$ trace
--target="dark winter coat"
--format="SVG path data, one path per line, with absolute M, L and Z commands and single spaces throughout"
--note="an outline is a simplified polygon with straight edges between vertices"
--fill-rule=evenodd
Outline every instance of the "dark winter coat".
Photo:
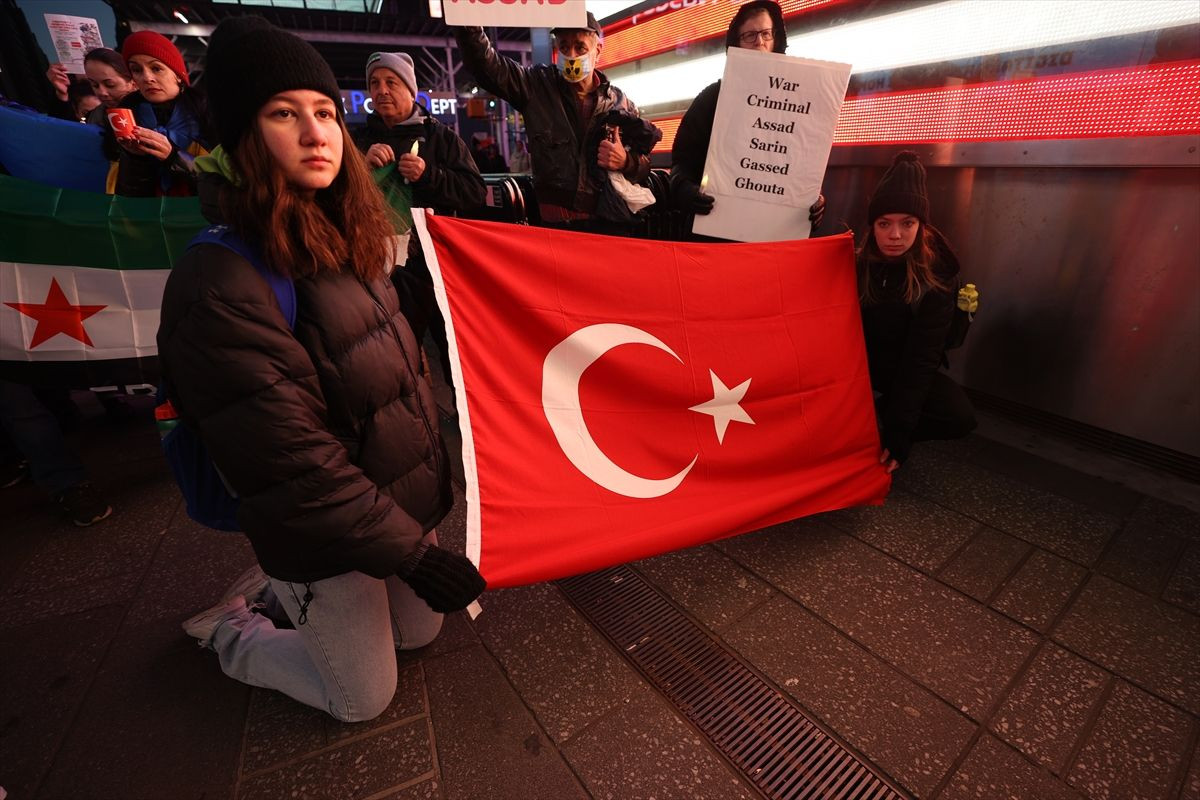
M 133 197 L 176 196 L 192 196 L 196 194 L 196 177 L 193 170 L 194 157 L 208 153 L 215 141 L 209 126 L 203 102 L 197 90 L 189 88 L 169 103 L 150 104 L 139 92 L 134 92 L 121 99 L 120 107 L 132 109 L 138 126 L 153 129 L 168 136 L 174 146 L 173 154 L 164 161 L 148 156 L 134 154 L 117 144 L 111 127 L 105 118 L 105 152 L 119 161 L 114 194 Z
M 458 135 L 418 107 L 417 113 L 422 114 L 420 122 L 389 127 L 376 113 L 368 116 L 366 127 L 356 138 L 358 149 L 365 154 L 372 144 L 385 144 L 391 147 L 397 158 L 410 151 L 414 141 L 420 140 L 419 154 L 426 164 L 426 170 L 413 185 L 413 206 L 433 209 L 444 214 L 474 210 L 483 204 L 486 190 L 478 169 L 467 147 Z
M 672 162 L 670 182 L 673 196 L 678 196 L 680 184 L 687 182 L 698 186 L 701 181 L 710 141 L 721 82 L 719 80 L 704 88 L 694 99 L 680 123 L 672 149 Z M 739 7 L 727 28 L 725 42 L 726 48 L 739 47 L 738 32 L 745 19 L 764 10 L 770 15 L 776 36 L 771 49 L 778 54 L 787 53 L 787 33 L 781 9 L 777 3 L 753 0 Z
M 927 288 L 915 305 L 904 302 L 905 264 L 904 259 L 876 260 L 860 254 L 859 271 L 865 270 L 875 302 L 862 304 L 862 316 L 872 389 L 881 394 L 881 414 L 883 445 L 902 462 L 910 450 L 912 433 L 920 418 L 932 378 L 942 364 L 947 336 L 955 312 L 957 282 L 961 265 L 942 234 L 930 226 L 936 244 L 934 273 L 948 288 L 941 290 Z
M 704 88 L 692 102 L 681 121 L 672 146 L 672 162 L 670 180 L 673 196 L 678 194 L 680 184 L 686 181 L 698 186 L 701 181 L 710 141 L 721 82 L 719 80 Z
M 297 316 L 294 332 L 290 330 L 270 287 L 247 261 L 222 246 L 207 244 L 190 249 L 170 271 L 163 298 L 158 345 L 166 382 L 184 423 L 196 427 L 217 466 L 241 498 L 238 519 L 266 573 L 283 581 L 308 582 L 355 571 L 382 578 L 395 573 L 423 536 L 443 518 L 451 504 L 448 458 L 438 431 L 436 410 L 428 384 L 421 378 L 419 349 L 400 311 L 393 286 L 386 276 L 365 284 L 351 274 L 326 273 L 296 280 Z M 223 179 L 206 174 L 202 179 L 202 196 Z
M 498 54 L 480 27 L 458 27 L 453 29 L 464 62 L 483 88 L 507 101 L 523 114 L 527 130 L 533 177 L 538 203 L 549 203 L 587 214 L 594 212 L 598 187 L 590 177 L 585 146 L 590 134 L 610 110 L 616 109 L 640 117 L 635 105 L 598 70 L 595 74 L 599 80 L 595 110 L 586 122 L 581 120 L 574 88 L 555 67 L 548 65 L 522 66 Z M 632 150 L 625 173 L 631 182 L 641 182 L 649 173 L 649 151 Z

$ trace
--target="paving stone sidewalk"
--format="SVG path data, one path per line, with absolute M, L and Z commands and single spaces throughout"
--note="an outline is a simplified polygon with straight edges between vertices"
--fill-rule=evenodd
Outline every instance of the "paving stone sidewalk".
M 915 798 L 1200 799 L 1200 514 L 975 435 L 963 442 L 918 446 L 884 507 L 836 512 L 636 563 L 633 568 L 769 681 Z M 0 780 L 10 800 L 414 799 L 756 798 L 756 789 L 573 608 L 555 583 L 489 592 L 478 620 L 451 614 L 438 641 L 421 651 L 399 654 L 398 694 L 385 714 L 370 723 L 344 725 L 273 692 L 243 686 L 221 675 L 215 655 L 200 650 L 180 629 L 181 620 L 212 603 L 253 559 L 242 537 L 203 530 L 184 516 L 141 400 L 138 415 L 116 424 L 92 413 L 74 434 L 93 478 L 117 509 L 109 521 L 81 530 L 59 520 L 29 484 L 0 491 Z M 445 543 L 462 548 L 465 510 L 461 492 L 453 514 L 439 529 Z

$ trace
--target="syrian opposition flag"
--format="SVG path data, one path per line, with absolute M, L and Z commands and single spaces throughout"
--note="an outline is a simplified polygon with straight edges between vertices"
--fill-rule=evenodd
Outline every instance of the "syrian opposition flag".
M 169 269 L 194 235 L 205 226 L 196 198 L 129 198 L 57 188 L 0 175 L 0 359 L 6 377 L 21 381 L 78 388 L 155 383 L 158 378 L 156 338 L 162 294 Z
M 769 526 L 801 516 L 854 505 L 882 503 L 891 482 L 878 460 L 880 451 L 860 321 L 850 236 L 758 244 L 692 244 L 616 238 L 417 214 L 417 225 L 448 326 L 467 481 L 468 552 L 492 588 L 518 585 L 584 572 Z

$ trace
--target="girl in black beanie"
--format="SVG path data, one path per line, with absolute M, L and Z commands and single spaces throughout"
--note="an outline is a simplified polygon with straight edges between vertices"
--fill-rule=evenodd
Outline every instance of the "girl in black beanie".
M 930 224 L 925 170 L 914 152 L 899 152 L 871 196 L 868 216 L 872 227 L 857 250 L 858 281 L 870 375 L 880 421 L 883 449 L 881 461 L 893 472 L 907 458 L 913 440 L 960 438 L 976 427 L 973 409 L 961 387 L 939 369 L 945 360 L 945 345 L 955 311 L 959 263 L 945 237 Z
M 389 277 L 393 224 L 345 125 L 339 90 L 331 70 L 311 45 L 252 16 L 223 21 L 211 38 L 208 66 L 211 107 L 222 146 L 199 163 L 201 205 L 215 225 L 200 234 L 170 272 L 162 301 L 158 346 L 168 396 L 182 425 L 199 436 L 226 484 L 239 497 L 235 521 L 254 549 L 258 564 L 239 579 L 216 605 L 184 622 L 185 631 L 218 654 L 225 673 L 245 683 L 275 689 L 346 722 L 371 719 L 387 709 L 397 686 L 396 650 L 424 646 L 441 630 L 442 614 L 465 608 L 486 585 L 470 560 L 437 546 L 435 527 L 451 508 L 450 470 L 430 389 L 419 373 L 420 354 Z

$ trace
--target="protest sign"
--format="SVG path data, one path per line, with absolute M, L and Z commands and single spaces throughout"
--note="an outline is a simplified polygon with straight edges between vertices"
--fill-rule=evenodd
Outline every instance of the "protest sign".
M 65 67 L 68 73 L 81 75 L 85 73 L 84 66 L 84 58 L 87 52 L 104 46 L 97 19 L 47 13 L 43 15 L 50 33 L 59 62 Z
M 447 25 L 516 27 L 569 27 L 586 28 L 586 6 L 583 0 L 442 0 L 445 21 Z
M 732 47 L 728 53 L 705 165 L 705 191 L 717 198 L 711 213 L 695 217 L 694 233 L 742 241 L 774 241 L 806 238 L 809 234 L 808 209 L 818 197 L 851 68 L 848 64 L 810 60 Z

